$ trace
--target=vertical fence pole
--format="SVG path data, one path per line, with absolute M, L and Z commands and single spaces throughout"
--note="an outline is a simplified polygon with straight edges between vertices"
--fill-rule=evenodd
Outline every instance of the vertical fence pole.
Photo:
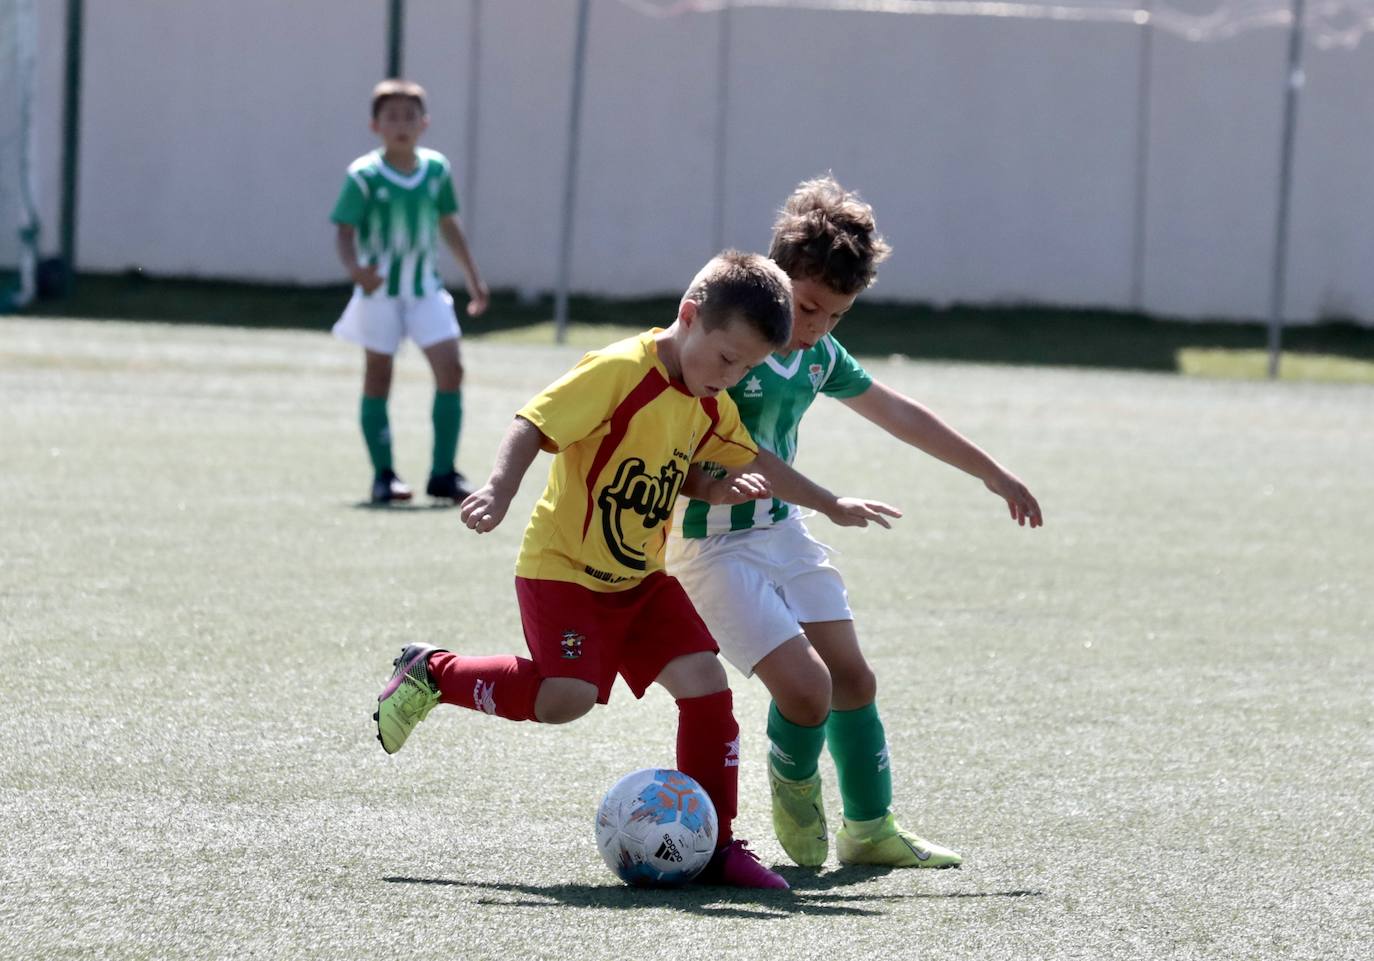
M 565 169 L 558 273 L 555 306 L 555 336 L 558 343 L 565 343 L 568 320 L 568 306 L 571 266 L 573 224 L 582 96 L 585 68 L 585 55 L 587 38 L 590 0 L 579 0 L 572 71 L 572 84 Z
M 387 55 L 386 76 L 392 78 L 402 76 L 403 64 L 404 30 L 404 0 L 389 0 L 387 20 Z
M 1292 0 L 1284 108 L 1280 155 L 1280 170 L 1268 334 L 1268 375 L 1271 380 L 1278 377 L 1280 364 L 1284 305 L 1286 290 L 1287 257 L 1293 157 L 1299 92 L 1304 83 L 1303 58 L 1305 0 Z
M 84 0 L 68 0 L 65 41 L 65 70 L 63 112 L 62 169 L 62 190 L 59 235 L 62 296 L 70 294 L 74 288 L 77 265 L 76 232 L 78 193 L 81 89 Z

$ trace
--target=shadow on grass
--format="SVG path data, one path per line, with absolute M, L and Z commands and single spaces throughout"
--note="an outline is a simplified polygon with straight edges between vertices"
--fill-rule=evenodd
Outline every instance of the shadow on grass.
M 786 871 L 792 891 L 751 890 L 695 885 L 667 889 L 637 888 L 620 885 L 551 884 L 547 885 L 463 881 L 437 878 L 383 877 L 385 883 L 454 887 L 492 893 L 477 900 L 480 904 L 507 907 L 546 908 L 555 904 L 573 908 L 624 909 L 663 908 L 707 916 L 761 919 L 803 913 L 812 916 L 880 916 L 886 912 L 874 905 L 911 899 L 1014 898 L 1042 896 L 1036 889 L 986 892 L 913 892 L 902 894 L 842 894 L 832 889 L 865 881 L 890 873 L 890 869 L 850 869 L 826 874 L 804 871 L 795 876 Z
M 349 505 L 352 509 L 384 513 L 391 512 L 403 514 L 416 513 L 426 514 L 435 511 L 444 511 L 453 509 L 459 506 L 459 502 L 444 500 L 432 500 L 428 502 L 407 501 L 384 503 L 374 503 L 369 500 L 355 502 Z
M 862 297 L 845 318 L 838 335 L 851 353 L 863 356 L 904 355 L 920 359 L 1025 365 L 1084 366 L 1157 371 L 1179 371 L 1182 350 L 1264 351 L 1268 340 L 1264 322 L 1176 322 L 1125 311 L 1029 306 L 947 306 L 885 302 Z M 251 284 L 180 278 L 153 278 L 135 270 L 120 274 L 81 274 L 70 297 L 40 301 L 24 311 L 30 316 L 149 320 L 261 328 L 329 330 L 348 300 L 351 289 L 344 285 L 310 286 Z M 676 297 L 625 299 L 572 297 L 569 305 L 573 323 L 624 329 L 625 334 L 670 323 L 677 309 Z M 1374 329 L 1343 320 L 1320 324 L 1287 327 L 1282 338 L 1285 351 L 1374 362 Z M 457 295 L 464 335 L 511 334 L 549 322 L 554 310 L 552 296 L 524 298 L 497 291 L 486 314 L 475 319 L 462 313 L 462 292 Z

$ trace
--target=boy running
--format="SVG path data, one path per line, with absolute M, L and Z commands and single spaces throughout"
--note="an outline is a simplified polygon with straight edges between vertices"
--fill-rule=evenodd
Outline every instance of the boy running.
M 691 462 L 701 459 L 732 467 L 758 465 L 774 485 L 845 525 L 881 521 L 885 505 L 833 497 L 756 448 L 726 390 L 788 339 L 793 315 L 788 280 L 778 267 L 762 256 L 727 252 L 708 262 L 684 295 L 675 322 L 595 351 L 519 410 L 500 446 L 490 479 L 462 503 L 461 518 L 478 534 L 499 526 L 526 472 L 541 448 L 555 453 L 544 494 L 531 515 L 516 566 L 516 592 L 530 658 L 462 656 L 419 643 L 406 646 L 378 700 L 378 737 L 387 753 L 399 751 L 415 726 L 440 701 L 512 720 L 566 723 L 607 702 L 617 672 L 638 698 L 655 681 L 672 693 L 678 705 L 677 767 L 700 782 L 715 803 L 720 822 L 719 846 L 702 880 L 756 889 L 789 887 L 731 834 L 737 801 L 739 730 L 717 646 L 677 581 L 663 572 L 662 555 L 673 506 Z M 747 478 L 733 486 L 731 497 L 757 494 Z
M 667 551 L 667 566 L 681 582 L 728 660 L 743 673 L 759 675 L 773 698 L 767 723 L 774 828 L 785 851 L 800 866 L 820 866 L 827 857 L 829 843 L 818 765 L 822 748 L 828 746 L 836 766 L 844 818 L 835 838 L 840 863 L 934 868 L 959 866 L 961 855 L 902 829 L 891 814 L 892 786 L 885 732 L 876 707 L 876 680 L 860 649 L 842 579 L 783 493 L 768 500 L 741 501 L 738 481 L 717 470 L 713 481 L 697 468 L 686 489 L 695 498 L 679 511 Z M 793 281 L 794 311 L 791 340 L 729 391 L 757 445 L 790 463 L 796 455 L 798 423 L 818 394 L 828 394 L 903 441 L 982 480 L 990 491 L 1005 501 L 1013 521 L 1034 528 L 1042 523 L 1040 507 L 1022 482 L 920 404 L 873 380 L 830 333 L 861 291 L 870 285 L 890 248 L 877 232 L 870 206 L 828 176 L 799 184 L 776 221 L 770 255 Z
M 448 161 L 441 153 L 417 146 L 429 123 L 423 87 L 409 81 L 389 79 L 373 88 L 370 127 L 384 145 L 352 162 L 331 218 L 336 225 L 336 251 L 355 288 L 346 309 L 332 330 L 335 336 L 364 348 L 365 363 L 360 422 L 374 472 L 372 504 L 409 500 L 413 493 L 394 471 L 387 405 L 395 354 L 406 335 L 422 350 L 434 373 L 432 470 L 426 488 L 429 496 L 457 501 L 471 493 L 454 465 L 462 419 L 462 367 L 458 342 L 461 333 L 451 299 L 436 271 L 436 239 L 441 236 L 463 270 L 470 297 L 466 313 L 476 317 L 485 311 L 489 295 L 472 258 L 457 215 L 458 206 Z

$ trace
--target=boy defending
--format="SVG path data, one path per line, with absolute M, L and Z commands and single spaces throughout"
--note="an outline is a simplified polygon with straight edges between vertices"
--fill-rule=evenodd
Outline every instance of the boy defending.
M 432 369 L 435 381 L 431 474 L 426 488 L 429 496 L 459 501 L 470 493 L 454 462 L 462 422 L 460 330 L 450 297 L 436 271 L 436 238 L 441 236 L 463 270 L 469 294 L 468 315 L 479 316 L 487 307 L 488 293 L 471 256 L 457 214 L 458 206 L 447 158 L 417 144 L 428 124 L 423 87 L 408 81 L 393 79 L 378 84 L 372 94 L 370 127 L 384 145 L 352 162 L 331 218 L 336 225 L 336 251 L 355 287 L 351 299 L 332 333 L 365 349 L 365 367 L 360 416 L 362 431 L 374 471 L 371 501 L 378 504 L 411 499 L 411 490 L 394 471 L 387 405 L 395 352 L 407 335 L 423 352 Z
M 696 498 L 679 511 L 667 551 L 667 566 L 681 582 L 727 658 L 743 673 L 759 675 L 772 696 L 767 728 L 770 745 L 769 773 L 776 837 L 798 865 L 819 867 L 827 857 L 829 843 L 818 766 L 822 748 L 828 746 L 837 770 L 844 819 L 835 839 L 840 862 L 911 867 L 959 866 L 960 855 L 902 829 L 891 814 L 892 784 L 884 729 L 876 707 L 876 680 L 860 649 L 842 579 L 784 494 L 769 500 L 740 501 L 737 482 L 717 470 L 714 481 L 695 468 L 686 490 Z M 1006 503 L 1013 521 L 1041 525 L 1040 507 L 1023 483 L 918 403 L 873 380 L 830 333 L 873 276 L 890 249 L 877 232 L 870 207 L 830 177 L 801 183 L 775 223 L 770 257 L 790 275 L 795 299 L 790 342 L 729 391 L 757 445 L 790 463 L 796 454 L 798 422 L 819 393 L 831 395 L 893 436 L 976 477 Z
M 541 448 L 555 453 L 546 488 L 528 523 L 516 567 L 516 592 L 530 658 L 461 656 L 417 643 L 405 648 L 378 700 L 378 737 L 387 753 L 399 751 L 416 724 L 440 701 L 512 720 L 566 723 L 607 702 L 617 672 L 638 698 L 655 681 L 671 692 L 678 705 L 677 766 L 702 784 L 715 804 L 720 823 L 719 846 L 702 879 L 742 887 L 787 888 L 785 880 L 763 866 L 731 832 L 737 804 L 738 728 L 717 646 L 676 581 L 662 570 L 662 553 L 673 505 L 691 462 L 700 459 L 743 468 L 755 462 L 758 452 L 725 390 L 789 338 L 792 310 L 787 277 L 761 256 L 727 252 L 707 263 L 684 296 L 674 323 L 592 352 L 520 410 L 500 445 L 490 479 L 461 505 L 461 518 L 478 534 L 500 525 L 527 469 Z M 844 525 L 880 521 L 882 504 L 836 499 L 766 455 L 762 467 L 777 485 L 814 504 Z M 735 490 L 736 497 L 753 494 L 746 479 Z

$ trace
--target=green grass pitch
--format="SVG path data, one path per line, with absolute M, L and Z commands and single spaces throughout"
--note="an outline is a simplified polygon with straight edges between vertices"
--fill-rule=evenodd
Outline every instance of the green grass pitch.
M 1374 386 L 1220 381 L 1160 374 L 871 360 L 878 378 L 924 401 L 1022 475 L 1042 501 L 1048 526 L 1019 530 L 977 482 L 899 445 L 827 400 L 803 429 L 800 466 L 836 490 L 887 499 L 907 510 L 894 531 L 812 528 L 839 553 L 889 729 L 899 818 L 965 854 L 962 872 L 782 869 L 794 892 L 633 891 L 615 882 L 596 855 L 591 820 L 601 793 L 628 769 L 672 763 L 673 708 L 661 691 L 638 703 L 619 685 L 608 708 L 561 729 L 515 724 L 440 707 L 394 759 L 373 741 L 371 703 L 401 645 L 419 639 L 474 653 L 523 651 L 510 574 L 524 519 L 541 486 L 548 459 L 537 461 L 505 526 L 482 538 L 461 529 L 455 510 L 365 508 L 369 472 L 355 422 L 360 358 L 321 333 L 3 318 L 0 348 L 0 958 L 597 958 L 1358 959 L 1374 939 Z M 578 349 L 470 339 L 461 468 L 479 479 L 518 404 L 577 359 Z M 739 830 L 773 866 L 786 862 L 769 829 L 762 687 L 731 675 L 744 734 Z M 422 482 L 429 446 L 427 373 L 413 350 L 400 360 L 391 414 L 400 473 Z M 839 804 L 824 760 L 832 820 Z

